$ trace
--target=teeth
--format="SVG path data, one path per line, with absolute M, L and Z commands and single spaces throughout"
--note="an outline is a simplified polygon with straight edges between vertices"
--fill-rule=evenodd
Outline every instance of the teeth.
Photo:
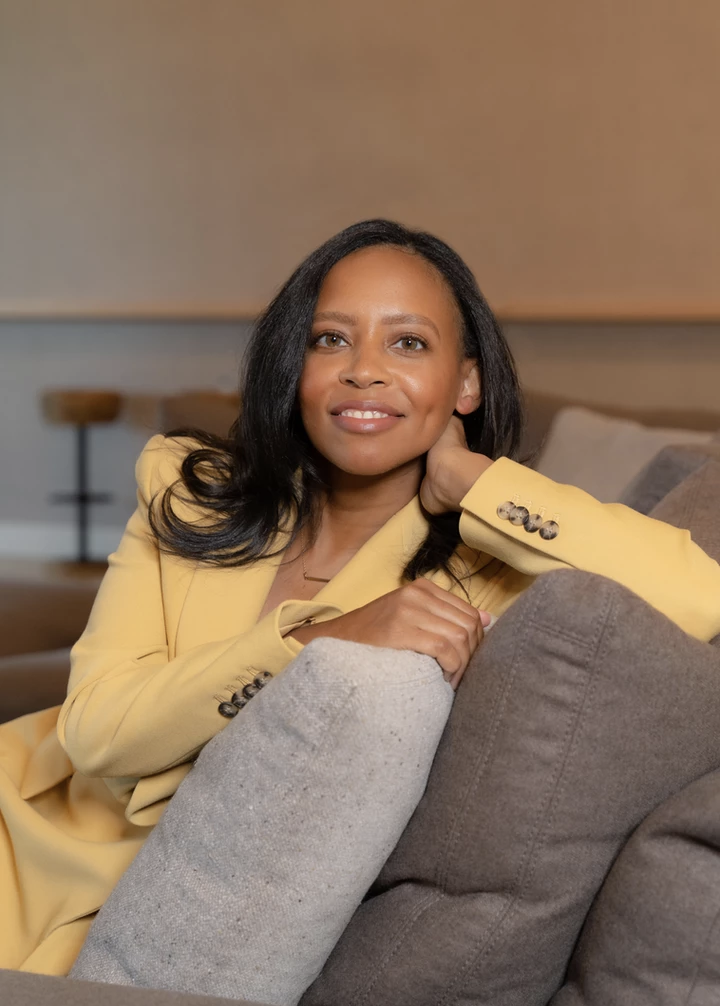
M 364 411 L 348 409 L 342 411 L 340 415 L 350 417 L 367 419 L 380 418 L 384 418 L 389 415 L 385 413 L 376 411 Z

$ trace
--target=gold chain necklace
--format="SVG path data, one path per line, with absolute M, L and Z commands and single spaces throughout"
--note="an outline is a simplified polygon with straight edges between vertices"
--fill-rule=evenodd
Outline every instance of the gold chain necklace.
M 301 553 L 300 555 L 303 574 L 305 580 L 314 582 L 327 583 L 332 579 L 329 578 L 324 578 L 316 577 L 308 575 L 306 568 L 305 561 L 304 553 Z

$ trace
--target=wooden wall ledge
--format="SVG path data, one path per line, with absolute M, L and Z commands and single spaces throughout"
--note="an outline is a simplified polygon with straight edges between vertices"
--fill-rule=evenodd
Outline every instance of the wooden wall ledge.
M 141 303 L 122 305 L 87 303 L 61 303 L 0 300 L 0 322 L 187 322 L 252 322 L 264 308 L 261 303 L 240 302 L 223 304 L 195 303 Z M 493 304 L 494 311 L 504 324 L 541 323 L 579 324 L 720 324 L 720 302 L 709 304 L 639 304 L 576 304 L 559 302 L 542 304 Z

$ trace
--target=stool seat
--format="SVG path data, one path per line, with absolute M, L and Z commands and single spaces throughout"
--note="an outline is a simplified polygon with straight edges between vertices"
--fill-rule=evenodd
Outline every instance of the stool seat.
M 109 423 L 115 421 L 119 415 L 122 403 L 122 396 L 115 391 L 98 389 L 47 389 L 42 394 L 41 400 L 43 415 L 48 422 L 55 425 L 72 425 L 76 426 Z

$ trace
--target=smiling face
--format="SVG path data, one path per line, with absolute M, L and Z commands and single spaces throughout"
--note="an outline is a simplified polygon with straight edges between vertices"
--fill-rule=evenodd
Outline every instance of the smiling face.
M 373 246 L 345 257 L 330 270 L 321 288 L 299 387 L 299 406 L 306 431 L 316 450 L 340 472 L 363 476 L 378 476 L 409 465 L 421 469 L 422 459 L 443 433 L 454 411 L 464 414 L 474 411 L 481 400 L 476 362 L 463 357 L 460 316 L 452 295 L 441 275 L 423 257 L 390 246 Z

